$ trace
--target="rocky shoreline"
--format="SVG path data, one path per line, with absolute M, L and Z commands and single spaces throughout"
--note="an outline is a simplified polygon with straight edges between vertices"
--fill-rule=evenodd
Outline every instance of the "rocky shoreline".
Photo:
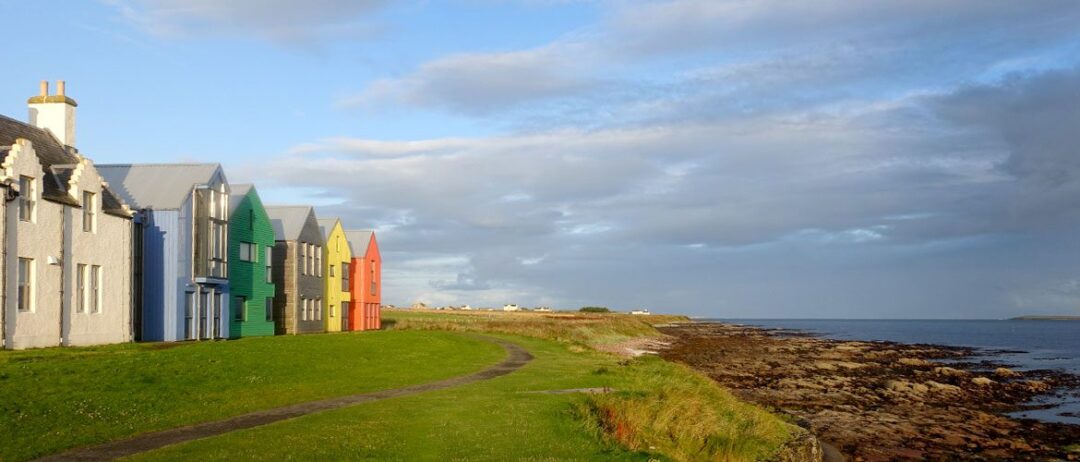
M 670 344 L 658 352 L 662 357 L 688 365 L 703 372 L 742 398 L 789 415 L 850 461 L 919 460 L 1080 460 L 1080 426 L 1011 418 L 1004 414 L 1025 409 L 1025 404 L 1037 396 L 1079 389 L 1080 376 L 1047 370 L 1015 372 L 1004 364 L 976 357 L 982 353 L 970 348 L 878 342 L 834 340 L 782 331 L 718 323 L 697 323 L 659 327 L 670 338 Z

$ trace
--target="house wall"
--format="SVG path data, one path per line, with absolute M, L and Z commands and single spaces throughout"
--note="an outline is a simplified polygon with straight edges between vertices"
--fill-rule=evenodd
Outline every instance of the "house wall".
M 175 341 L 183 338 L 177 315 L 178 307 L 182 308 L 183 296 L 190 272 L 190 256 L 185 260 L 184 255 L 190 255 L 190 228 L 180 210 L 143 211 L 144 256 L 143 261 L 142 340 L 147 341 Z
M 8 249 L 16 249 L 9 257 L 8 285 L 10 295 L 7 300 L 9 306 L 6 320 L 9 336 L 8 347 L 17 349 L 60 345 L 61 332 L 61 265 L 49 265 L 48 257 L 61 258 L 63 234 L 62 222 L 64 211 L 63 205 L 41 199 L 44 173 L 30 142 L 20 139 L 12 148 L 5 162 L 6 172 L 17 182 L 20 175 L 33 176 L 36 193 L 36 218 L 32 223 L 18 220 L 18 201 L 13 201 L 8 211 L 16 214 L 14 229 L 14 243 Z M 17 303 L 17 258 L 33 258 L 33 305 L 31 311 L 19 311 Z
M 125 342 L 131 339 L 131 252 L 117 249 L 131 249 L 132 223 L 130 219 L 106 214 L 101 211 L 102 180 L 93 166 L 87 163 L 78 173 L 77 188 L 72 189 L 81 202 L 83 191 L 95 192 L 96 228 L 94 232 L 83 232 L 83 210 L 66 206 L 70 252 L 65 252 L 64 267 L 65 276 L 64 281 L 66 298 L 65 315 L 68 325 L 64 337 L 66 345 L 88 345 Z M 77 277 L 78 264 L 99 265 L 102 269 L 100 310 L 96 313 L 90 312 L 89 307 L 80 314 L 77 308 L 78 304 Z
M 365 257 L 364 273 L 362 278 L 363 286 L 363 301 L 364 316 L 363 325 L 365 330 L 381 329 L 381 294 L 382 290 L 381 275 L 382 265 L 381 256 L 378 249 L 376 237 L 372 235 Z
M 361 257 L 354 256 L 352 267 L 352 304 L 350 316 L 350 330 L 375 330 L 381 328 L 381 270 L 382 263 L 375 237 L 372 236 L 365 255 Z M 371 281 L 375 281 L 375 290 L 372 294 L 371 287 Z
M 324 265 L 323 276 L 325 287 L 324 309 L 325 319 L 325 329 L 329 332 L 337 332 L 343 330 L 343 321 L 348 319 L 348 313 L 343 311 L 343 301 L 347 306 L 351 300 L 351 294 L 349 288 L 342 289 L 343 270 L 344 266 L 351 266 L 351 252 L 342 227 L 338 221 L 331 231 L 324 247 L 323 258 Z M 332 276 L 330 270 L 330 266 L 335 268 Z
M 297 290 L 299 297 L 317 301 L 314 308 L 321 312 L 317 318 L 312 316 L 306 321 L 297 315 L 297 331 L 305 333 L 325 332 L 325 313 L 324 309 L 325 287 L 324 277 L 308 274 L 300 274 L 299 269 L 302 263 L 296 258 L 295 262 L 297 273 Z M 322 247 L 325 246 L 323 235 L 313 214 L 309 214 L 308 218 L 301 232 L 299 243 L 307 243 Z M 320 274 L 325 274 L 319 268 Z M 298 303 L 297 308 L 302 308 Z
M 307 243 L 323 245 L 320 231 L 312 215 L 309 225 L 305 225 L 299 241 L 277 241 L 274 256 L 274 281 L 276 288 L 274 303 L 276 332 L 280 334 L 291 334 L 324 332 L 325 328 L 323 318 L 303 320 L 303 299 L 320 300 L 315 306 L 321 310 L 323 306 L 321 300 L 324 296 L 324 285 L 323 278 L 315 276 L 302 274 L 301 268 L 304 263 L 300 258 L 299 246 Z
M 231 199 L 241 201 L 230 218 L 229 235 L 229 279 L 232 302 L 238 297 L 244 297 L 246 301 L 246 308 L 231 303 L 232 311 L 245 310 L 246 315 L 243 320 L 237 320 L 234 316 L 230 317 L 229 337 L 275 335 L 275 324 L 273 320 L 267 321 L 265 312 L 266 300 L 275 298 L 275 284 L 266 282 L 266 248 L 275 246 L 274 233 L 272 226 L 259 197 L 253 188 L 248 194 L 242 197 L 235 197 Z M 240 261 L 239 250 L 242 242 L 257 244 L 257 257 L 254 262 Z M 254 222 L 250 219 L 254 215 Z

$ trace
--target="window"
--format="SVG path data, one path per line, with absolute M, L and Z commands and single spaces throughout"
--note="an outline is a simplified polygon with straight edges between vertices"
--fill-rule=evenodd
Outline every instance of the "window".
M 264 258 L 265 262 L 265 282 L 269 283 L 273 283 L 272 274 L 272 246 L 267 246 L 265 250 L 265 254 Z
M 303 243 L 299 243 L 301 257 L 300 255 L 301 275 L 307 275 L 307 245 Z
M 17 302 L 19 311 L 32 311 L 33 305 L 34 260 L 27 258 L 18 258 Z
M 329 316 L 332 318 L 336 316 L 335 306 L 334 305 L 330 305 L 329 308 Z
M 95 199 L 96 193 L 85 191 L 83 193 L 83 232 L 96 232 L 96 209 L 97 205 Z
M 92 265 L 90 271 L 90 313 L 100 313 L 101 309 L 101 291 L 102 271 L 102 267 L 98 265 Z
M 301 299 L 301 320 L 306 321 L 308 318 L 308 300 L 306 299 Z
M 257 262 L 257 247 L 251 243 L 241 242 L 239 245 L 239 260 L 249 262 Z
M 274 321 L 273 310 L 273 298 L 267 297 L 265 300 L 265 321 Z
M 322 320 L 322 303 L 321 299 L 316 299 L 313 303 L 313 308 L 315 315 L 315 320 Z
M 350 278 L 349 263 L 343 261 L 341 265 L 342 277 L 342 285 L 341 290 L 345 292 L 350 291 L 349 278 Z
M 321 246 L 315 246 L 315 265 L 314 263 L 315 268 L 316 276 L 322 277 L 323 273 L 322 266 L 322 250 L 323 250 Z
M 329 265 L 329 271 L 328 276 L 330 277 L 334 277 L 335 275 L 335 265 Z
M 239 322 L 246 321 L 246 316 L 247 306 L 245 297 L 241 296 L 235 297 L 234 320 Z
M 36 202 L 36 186 L 34 178 L 26 176 L 20 176 L 19 181 L 19 219 L 22 221 L 34 221 Z
M 377 285 L 375 277 L 376 275 L 375 262 L 373 261 L 371 262 L 370 279 L 370 295 L 377 295 Z
M 308 262 L 307 260 L 308 268 L 308 275 L 315 275 L 314 257 L 315 249 L 313 245 L 307 243 L 308 249 Z
M 83 264 L 78 264 L 76 268 L 76 313 L 83 313 L 86 311 L 87 299 L 87 288 L 86 279 L 87 265 Z

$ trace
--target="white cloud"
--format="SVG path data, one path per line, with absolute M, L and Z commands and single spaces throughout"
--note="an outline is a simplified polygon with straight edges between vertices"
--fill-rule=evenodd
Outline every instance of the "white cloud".
M 308 42 L 320 38 L 353 36 L 369 33 L 371 26 L 361 21 L 386 4 L 384 0 L 126 0 L 101 0 L 118 9 L 125 19 L 151 33 L 164 36 L 249 35 L 285 43 Z

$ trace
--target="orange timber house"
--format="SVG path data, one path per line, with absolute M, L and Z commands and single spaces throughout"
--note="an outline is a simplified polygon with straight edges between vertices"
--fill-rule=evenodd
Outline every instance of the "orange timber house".
M 374 231 L 365 230 L 363 231 L 346 231 L 346 238 L 349 243 L 352 256 L 349 272 L 351 299 L 348 316 L 348 322 L 349 330 L 355 331 L 362 330 L 376 330 L 381 328 L 381 269 L 382 263 Z

